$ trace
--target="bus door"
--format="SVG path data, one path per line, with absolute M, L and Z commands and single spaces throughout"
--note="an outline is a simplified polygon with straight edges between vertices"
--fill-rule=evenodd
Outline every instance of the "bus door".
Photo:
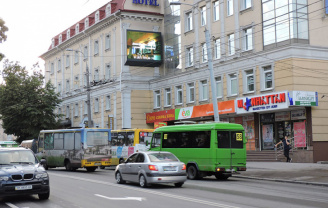
M 242 165 L 246 163 L 246 153 L 244 148 L 243 133 L 242 131 L 217 131 L 217 139 L 218 143 L 217 156 L 217 161 L 218 165 L 224 167 L 228 168 L 229 166 L 230 170 L 233 167 Z

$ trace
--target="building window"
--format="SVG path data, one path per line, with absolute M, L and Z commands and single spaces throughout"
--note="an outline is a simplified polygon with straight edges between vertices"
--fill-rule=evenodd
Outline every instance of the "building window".
M 76 24 L 75 29 L 75 34 L 78 34 L 79 32 L 79 24 Z
M 194 83 L 188 83 L 187 86 L 187 102 L 190 103 L 194 102 L 195 100 L 195 90 Z
M 240 10 L 244 10 L 252 7 L 252 0 L 241 0 L 241 7 L 242 9 Z
M 84 86 L 87 86 L 87 74 L 84 74 Z
M 176 92 L 176 105 L 180 105 L 183 104 L 183 95 L 182 86 L 176 86 L 175 90 Z
M 253 43 L 252 32 L 252 28 L 246 28 L 248 29 L 244 29 L 243 32 L 243 47 L 244 51 L 252 50 L 253 48 Z
M 216 39 L 215 42 L 215 46 L 214 51 L 215 55 L 215 59 L 220 59 L 221 57 L 221 51 L 220 47 L 221 47 L 220 39 Z
M 108 33 L 105 37 L 105 50 L 110 50 L 111 44 L 110 46 L 111 35 L 109 34 Z
M 69 106 L 66 106 L 66 118 L 69 118 L 70 110 Z
M 191 48 L 187 48 L 186 51 L 186 66 L 188 67 L 193 66 L 193 47 L 189 47 Z
M 166 88 L 165 91 L 165 106 L 171 106 L 171 89 L 170 88 Z
M 287 1 L 280 1 L 268 0 L 266 1 L 262 1 L 263 21 L 263 38 L 264 46 L 284 41 L 290 39 L 295 39 L 295 41 L 299 39 L 308 40 L 309 36 L 308 21 L 308 9 L 307 0 L 298 1 L 294 0 Z
M 200 81 L 200 101 L 203 101 L 208 100 L 208 84 L 207 80 L 202 80 L 204 81 Z
M 70 82 L 67 78 L 66 83 L 66 92 L 69 92 L 70 90 Z
M 154 92 L 154 108 L 160 108 L 161 104 L 161 101 L 160 90 L 158 90 Z
M 191 12 L 189 12 L 185 14 L 186 23 L 185 24 L 185 32 L 187 32 L 193 30 L 193 13 Z
M 105 79 L 107 79 L 107 80 L 111 78 L 111 65 L 110 64 L 106 64 L 105 71 Z
M 99 53 L 99 42 L 97 39 L 94 43 L 94 55 L 98 55 Z
M 50 73 L 53 74 L 54 74 L 54 63 L 51 63 L 50 68 Z
M 74 64 L 77 64 L 79 61 L 79 52 L 77 51 L 75 51 L 75 55 L 74 58 L 75 56 L 74 60 Z
M 74 89 L 78 89 L 79 87 L 79 77 L 77 74 L 74 78 Z
M 70 56 L 68 55 L 66 55 L 66 68 L 70 66 Z
M 230 34 L 229 36 L 228 34 L 228 51 L 229 55 L 234 55 L 235 53 L 235 49 L 234 38 L 234 34 Z
M 77 103 L 75 103 L 75 110 L 74 108 L 75 111 L 74 116 L 77 117 L 78 116 L 79 108 L 79 104 Z
M 94 103 L 94 108 L 96 113 L 99 112 L 99 98 L 95 98 Z
M 206 6 L 202 7 L 201 8 L 201 26 L 205 26 L 206 24 Z
M 58 70 L 56 71 L 60 72 L 61 70 L 61 59 L 59 59 L 58 62 Z
M 273 77 L 272 66 L 264 66 L 266 67 L 262 67 L 261 74 L 261 79 L 262 87 L 261 85 L 262 90 L 268 90 L 273 88 Z
M 99 20 L 99 12 L 98 10 L 95 14 L 95 21 L 96 23 L 99 22 L 100 18 Z
M 216 97 L 218 98 L 222 98 L 223 96 L 223 86 L 222 82 L 221 77 L 217 77 L 215 78 L 216 84 Z
M 67 32 L 67 39 L 71 38 L 70 37 L 70 29 L 68 29 Z
M 254 92 L 255 85 L 254 80 L 254 74 L 253 69 L 249 70 L 246 70 L 245 69 L 243 78 L 244 82 L 244 92 L 247 93 Z
M 59 44 L 62 43 L 62 35 L 59 35 Z
M 89 18 L 86 18 L 84 22 L 85 24 L 85 28 L 86 30 L 89 26 Z
M 108 95 L 106 97 L 106 110 L 110 110 L 111 108 L 111 97 L 112 96 Z
M 60 108 L 59 107 L 57 113 L 60 114 L 62 113 L 62 109 Z
M 57 87 L 57 91 L 61 96 L 62 86 L 61 88 L 61 83 L 58 83 Z
M 84 46 L 84 59 L 85 61 L 88 57 L 88 46 Z
M 207 58 L 208 60 L 207 54 L 207 50 L 206 43 L 203 43 L 202 46 L 202 62 L 204 63 L 208 61 Z
M 229 16 L 233 15 L 233 0 L 227 0 L 227 15 Z
M 219 4 L 220 4 L 219 0 L 217 2 L 216 0 L 213 4 L 213 11 L 214 21 L 218 21 L 220 19 L 219 14 L 220 14 L 219 11 Z
M 88 113 L 88 104 L 86 100 L 84 103 L 84 114 L 87 115 Z
M 108 4 L 106 7 L 106 17 L 110 16 L 111 14 L 111 4 Z
M 228 95 L 231 96 L 236 96 L 238 92 L 238 87 L 237 74 L 232 74 L 228 75 Z
M 98 82 L 99 80 L 99 70 L 97 67 L 94 71 L 94 81 Z

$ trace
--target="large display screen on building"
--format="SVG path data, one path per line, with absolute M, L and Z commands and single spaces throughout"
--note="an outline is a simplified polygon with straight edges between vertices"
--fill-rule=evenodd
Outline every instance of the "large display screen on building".
M 127 60 L 125 65 L 135 66 L 152 67 L 159 67 L 162 63 L 162 44 L 161 33 L 159 32 L 135 31 L 137 30 L 127 30 Z

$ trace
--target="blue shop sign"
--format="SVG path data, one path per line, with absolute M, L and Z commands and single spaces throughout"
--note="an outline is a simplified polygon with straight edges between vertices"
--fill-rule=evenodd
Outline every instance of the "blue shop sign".
M 132 0 L 134 4 L 141 4 L 155 6 L 159 6 L 159 3 L 158 5 L 157 0 Z

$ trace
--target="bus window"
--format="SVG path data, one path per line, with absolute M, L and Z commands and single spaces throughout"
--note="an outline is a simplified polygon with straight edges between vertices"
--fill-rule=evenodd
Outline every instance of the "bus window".
M 40 134 L 39 137 L 38 146 L 37 144 L 38 148 L 38 152 L 39 152 L 43 151 L 44 147 L 44 134 Z
M 75 135 L 75 141 L 74 146 L 76 150 L 77 150 L 81 149 L 81 133 L 80 132 L 76 132 Z
M 64 136 L 64 149 L 67 150 L 73 150 L 74 148 L 74 133 L 65 133 Z
M 88 146 L 103 145 L 108 145 L 108 141 L 109 137 L 108 136 L 108 132 L 103 132 L 97 131 L 93 132 L 89 131 L 88 133 L 87 131 L 87 144 Z
M 243 133 L 240 131 L 232 131 L 231 134 L 231 148 L 235 148 L 242 149 L 243 147 Z
M 45 135 L 44 144 L 44 148 L 45 150 L 49 150 L 54 149 L 54 145 L 53 134 L 51 133 L 46 133 Z
M 63 149 L 64 145 L 64 134 L 62 133 L 55 133 L 54 136 L 54 149 L 60 150 Z
M 228 131 L 218 131 L 217 134 L 218 148 L 230 148 L 230 144 L 229 133 Z
M 218 148 L 236 148 L 243 149 L 243 133 L 240 131 L 234 131 L 230 132 L 226 131 L 218 131 L 217 136 L 218 144 Z M 231 135 L 231 137 L 230 137 L 229 135 Z M 231 138 L 231 140 L 229 139 Z
M 150 144 L 152 136 L 153 133 L 151 132 L 146 132 L 140 131 L 139 134 L 139 144 L 146 144 L 146 142 L 147 140 L 149 144 Z
M 195 131 L 189 132 L 191 131 L 186 131 L 184 132 L 168 132 L 164 133 L 164 137 L 162 145 L 163 148 L 210 148 L 210 131 Z

